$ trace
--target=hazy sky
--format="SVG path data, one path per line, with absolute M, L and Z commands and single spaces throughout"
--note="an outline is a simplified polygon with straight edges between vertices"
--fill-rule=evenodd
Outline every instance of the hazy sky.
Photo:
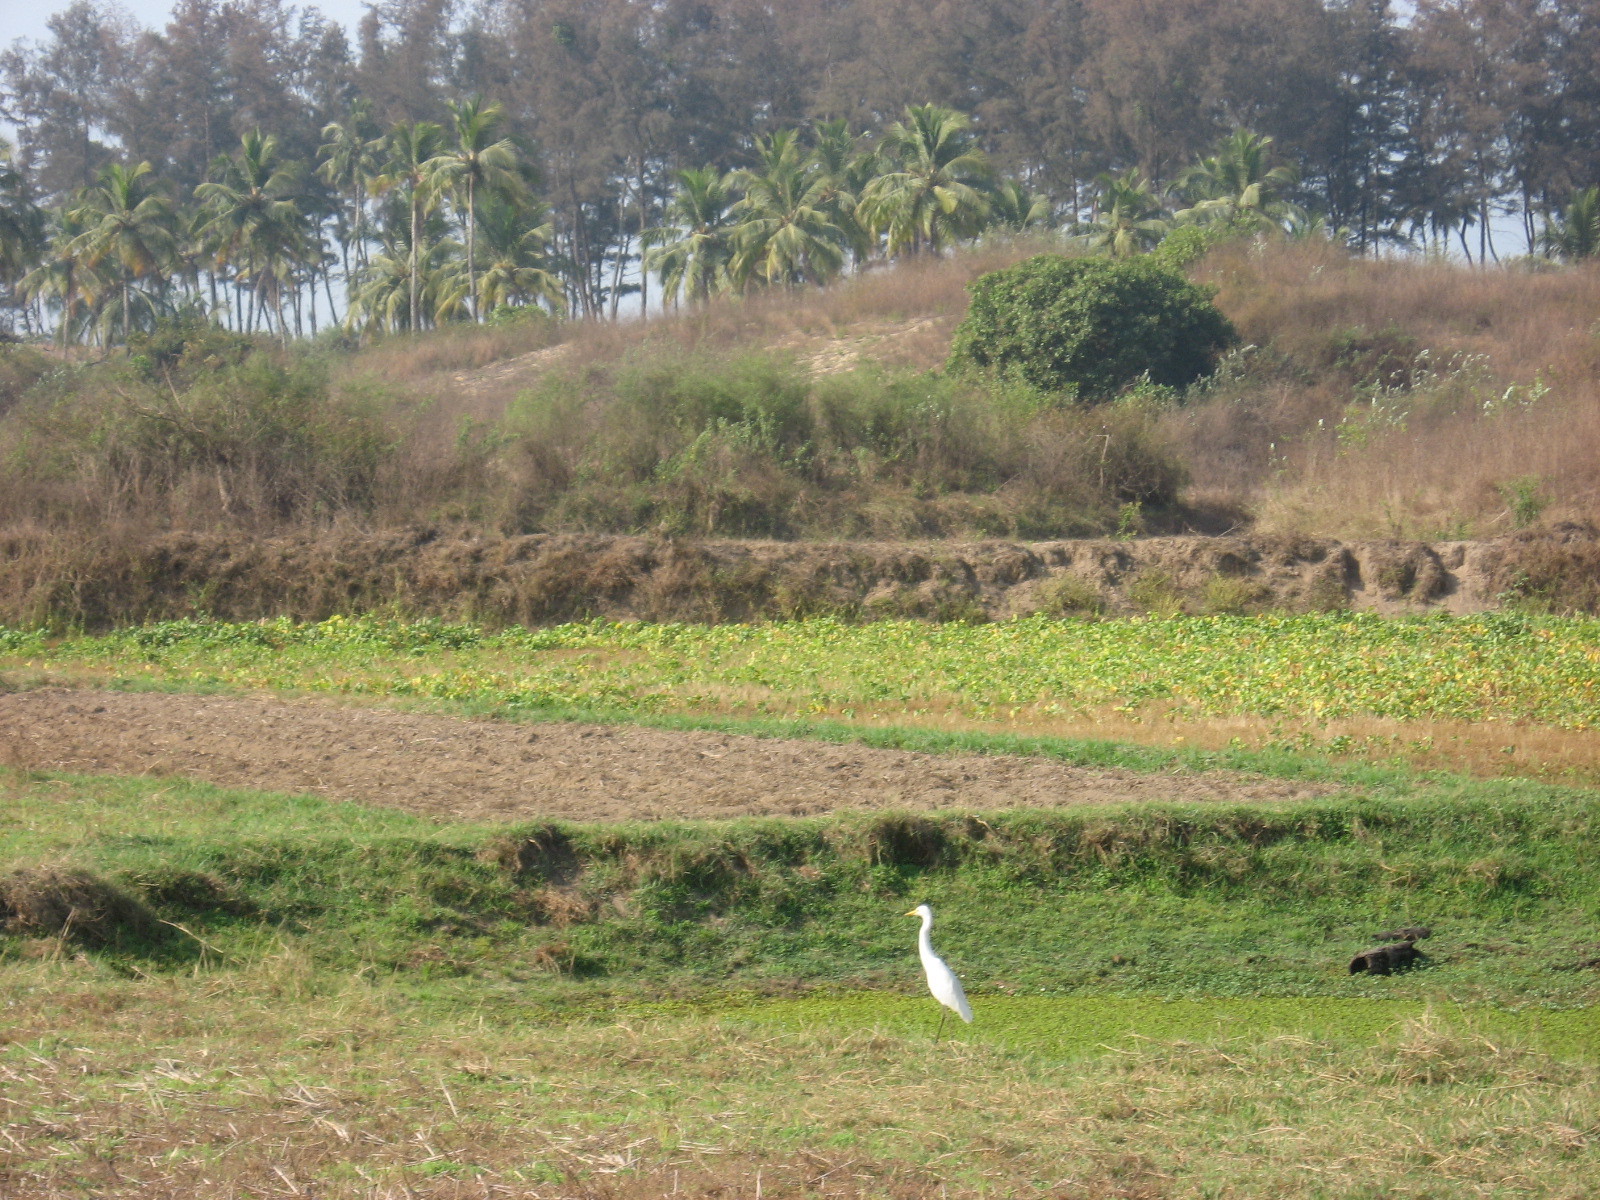
M 46 35 L 46 22 L 52 14 L 69 6 L 70 0 L 0 0 L 0 48 L 8 48 L 17 38 L 40 39 Z M 120 0 L 119 6 L 124 9 L 140 24 L 149 28 L 165 28 L 172 8 L 172 0 Z M 353 35 L 355 26 L 364 12 L 364 0 L 318 0 L 297 7 L 316 7 L 326 16 L 339 22 Z

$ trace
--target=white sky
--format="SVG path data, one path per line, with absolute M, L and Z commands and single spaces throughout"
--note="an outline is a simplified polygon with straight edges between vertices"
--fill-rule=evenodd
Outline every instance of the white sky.
M 18 37 L 36 41 L 46 36 L 46 22 L 51 15 L 69 6 L 72 0 L 0 0 L 0 48 L 8 48 Z M 141 26 L 161 30 L 167 24 L 172 7 L 172 0 L 118 0 L 118 6 L 128 12 Z M 343 25 L 352 36 L 366 6 L 363 0 L 317 0 L 296 5 L 301 8 L 316 7 L 326 16 Z

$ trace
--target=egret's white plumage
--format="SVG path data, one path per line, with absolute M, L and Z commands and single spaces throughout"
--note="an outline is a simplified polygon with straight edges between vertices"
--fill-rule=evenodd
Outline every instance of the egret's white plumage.
M 922 904 L 904 915 L 921 917 L 921 925 L 918 940 L 919 953 L 930 991 L 940 1004 L 958 1014 L 964 1022 L 970 1023 L 974 1019 L 959 979 L 947 964 L 934 952 L 931 942 L 931 930 L 933 922 L 933 913 L 930 905 Z M 945 1018 L 941 1012 L 940 1033 Z

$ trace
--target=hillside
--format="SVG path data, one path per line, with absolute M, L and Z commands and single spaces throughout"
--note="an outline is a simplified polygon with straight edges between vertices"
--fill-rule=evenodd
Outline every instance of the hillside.
M 47 611 L 93 621 L 185 611 L 243 591 L 283 597 L 284 611 L 311 616 L 361 603 L 399 603 L 493 619 L 592 612 L 670 615 L 869 610 L 891 590 L 890 609 L 933 615 L 975 605 L 989 616 L 1038 607 L 1030 587 L 1003 598 L 969 582 L 986 568 L 881 566 L 882 543 L 951 544 L 923 557 L 976 564 L 996 553 L 955 548 L 975 541 L 1037 544 L 1113 535 L 1119 548 L 1077 555 L 1114 559 L 1067 608 L 1207 608 L 1196 598 L 1219 550 L 1144 539 L 1194 534 L 1243 538 L 1246 586 L 1213 606 L 1483 607 L 1509 595 L 1586 608 L 1587 530 L 1600 521 L 1599 349 L 1588 316 L 1600 305 L 1600 277 L 1590 270 L 1355 259 L 1324 243 L 1226 244 L 1191 266 L 1243 339 L 1212 378 L 1184 393 L 1141 387 L 1113 404 L 1085 408 L 941 371 L 972 277 L 1041 249 L 1017 242 L 871 272 L 829 290 L 767 294 L 633 324 L 532 322 L 290 352 L 230 335 L 191 333 L 101 362 L 47 363 L 26 347 L 5 351 L 0 449 L 12 468 L 0 482 L 7 556 L 0 574 L 5 620 L 37 619 Z M 600 538 L 624 580 L 566 584 L 563 599 L 485 602 L 507 583 L 483 564 L 573 553 L 560 538 Z M 697 551 L 720 580 L 733 568 L 782 580 L 791 600 L 763 598 L 761 581 L 709 602 L 722 583 L 683 579 L 692 603 L 639 603 L 637 596 L 661 590 L 638 560 L 686 562 L 683 546 L 719 538 L 795 545 Z M 390 566 L 395 547 L 426 544 L 456 564 L 437 576 L 448 602 Z M 1161 572 L 1180 599 L 1131 600 L 1126 584 Z M 1023 581 L 1047 579 L 1065 551 L 1033 550 Z M 267 570 L 294 561 L 294 599 Z M 1309 602 L 1305 590 L 1330 571 L 1340 586 Z
M 1540 520 L 1593 521 L 1600 515 L 1600 471 L 1591 427 L 1600 354 L 1591 315 L 1600 299 L 1600 276 L 1588 268 L 1558 268 L 1525 260 L 1489 271 L 1444 260 L 1353 258 L 1324 242 L 1226 245 L 1189 269 L 1192 277 L 1217 289 L 1217 304 L 1239 329 L 1243 344 L 1211 382 L 1185 397 L 1157 397 L 1159 435 L 1188 474 L 1182 498 L 1194 508 L 1223 508 L 1258 530 L 1343 538 L 1400 537 L 1420 539 L 1492 537 Z M 441 336 L 404 377 L 387 364 L 392 351 L 382 347 L 357 357 L 347 368 L 353 377 L 406 378 L 439 405 L 439 416 L 486 418 L 504 413 L 518 395 L 556 373 L 565 380 L 663 354 L 768 354 L 792 361 L 810 377 L 940 370 L 965 307 L 965 284 L 981 273 L 1050 247 L 1046 242 L 1021 242 L 876 271 L 824 292 L 721 301 L 705 312 L 622 326 L 574 325 L 555 334 L 563 348 L 511 354 L 481 365 L 472 356 L 485 338 Z

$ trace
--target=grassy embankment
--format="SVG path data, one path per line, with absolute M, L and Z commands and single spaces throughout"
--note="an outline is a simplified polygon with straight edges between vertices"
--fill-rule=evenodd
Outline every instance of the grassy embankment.
M 1145 770 L 1235 768 L 1341 784 L 1345 793 L 1302 811 L 1136 811 L 1117 816 L 1026 813 L 698 825 L 502 835 L 501 868 L 478 861 L 490 834 L 466 831 L 439 869 L 467 874 L 418 894 L 479 897 L 501 937 L 514 930 L 509 962 L 543 955 L 568 978 L 657 970 L 694 992 L 742 981 L 863 979 L 905 930 L 881 926 L 882 893 L 901 898 L 920 888 L 955 907 L 980 905 L 1009 932 L 970 929 L 972 952 L 996 956 L 979 973 L 1009 985 L 1200 993 L 1325 994 L 1334 947 L 1365 925 L 1428 919 L 1422 909 L 1446 912 L 1487 949 L 1416 977 L 1447 983 L 1450 994 L 1513 999 L 1587 997 L 1588 974 L 1551 975 L 1544 947 L 1583 944 L 1594 916 L 1579 903 L 1590 868 L 1589 794 L 1519 781 L 1422 774 L 1406 760 L 1414 755 L 1467 767 L 1536 731 L 1583 748 L 1591 742 L 1600 622 L 1498 615 L 1399 622 L 1344 616 L 1108 622 L 1019 621 L 982 626 L 843 625 L 832 621 L 740 627 L 575 626 L 490 633 L 464 626 L 335 620 L 316 625 L 175 623 L 71 640 L 7 632 L 0 664 L 17 685 L 55 680 L 116 686 L 317 692 L 530 720 L 587 717 L 850 739 L 918 749 L 1038 754 Z M 295 850 L 309 877 L 271 866 L 253 887 L 285 887 L 282 897 L 247 897 L 251 910 L 293 913 L 321 891 L 337 925 L 362 924 L 344 880 L 385 841 L 361 848 L 337 828 Z M 1202 750 L 1175 731 L 1233 730 L 1244 717 L 1261 722 L 1386 721 L 1391 733 L 1363 744 L 1339 734 L 1310 756 L 1311 739 L 1284 736 Z M 1165 746 L 1139 747 L 1061 737 L 1059 723 L 1075 714 L 1085 729 L 1101 711 L 1160 728 Z M 222 828 L 213 849 L 176 865 L 205 874 L 217 854 L 224 878 L 255 879 L 224 847 L 251 841 Z M 98 869 L 138 873 L 137 839 Z M 1481 731 L 1457 744 L 1414 735 L 1446 728 Z M 532 947 L 522 942 L 529 921 L 563 931 Z M 444 958 L 493 962 L 493 941 Z M 1501 751 L 1495 773 L 1540 769 Z M 1131 912 L 1119 897 L 1129 889 L 1161 899 Z M 409 820 L 355 809 L 360 825 Z M 378 907 L 404 917 L 411 901 L 392 897 Z M 1039 894 L 1058 894 L 1065 909 L 1040 910 Z M 202 887 L 197 907 L 228 909 Z M 435 908 L 419 927 L 456 922 Z M 409 950 L 372 951 L 392 967 Z M 1369 987 L 1334 975 L 1338 989 Z M 1179 947 L 1162 930 L 1184 929 Z

